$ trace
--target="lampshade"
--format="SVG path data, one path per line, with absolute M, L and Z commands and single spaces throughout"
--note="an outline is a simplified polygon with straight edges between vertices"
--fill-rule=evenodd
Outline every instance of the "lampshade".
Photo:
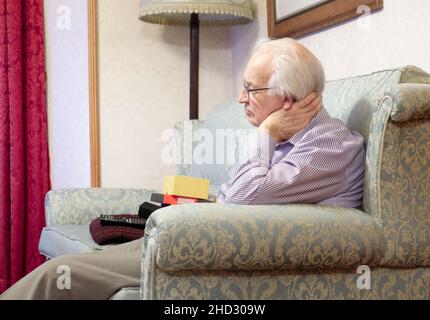
M 140 19 L 146 22 L 159 24 L 178 25 L 189 25 L 191 13 L 199 14 L 200 25 L 205 26 L 221 26 L 250 23 L 253 19 L 253 12 L 250 0 L 141 0 L 140 9 Z

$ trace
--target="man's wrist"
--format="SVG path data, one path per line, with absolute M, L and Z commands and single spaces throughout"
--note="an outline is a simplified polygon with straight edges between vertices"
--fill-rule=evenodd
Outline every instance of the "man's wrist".
M 258 130 L 263 133 L 266 134 L 267 134 L 277 143 L 283 140 L 278 134 L 278 130 L 274 129 L 274 128 L 264 124 L 263 122 L 259 127 Z
M 249 150 L 248 156 L 253 157 L 255 156 L 270 163 L 275 149 L 276 143 L 277 143 L 267 131 L 263 129 L 257 130 L 257 134 L 255 138 L 251 144 L 251 148 L 247 150 Z

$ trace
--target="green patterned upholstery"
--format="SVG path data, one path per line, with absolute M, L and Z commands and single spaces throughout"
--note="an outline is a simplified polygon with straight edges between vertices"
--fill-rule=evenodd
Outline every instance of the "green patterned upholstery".
M 416 299 L 429 299 L 430 277 L 429 268 L 418 268 L 409 269 L 390 269 L 384 268 L 372 269 L 370 289 L 359 289 L 357 285 L 360 276 L 355 269 L 348 272 L 344 270 L 329 272 L 325 270 L 310 273 L 299 270 L 288 272 L 276 270 L 256 271 L 200 271 L 192 270 L 174 271 L 168 272 L 161 270 L 153 272 L 148 268 L 145 274 L 145 280 L 148 285 L 141 289 L 143 299 L 164 300 L 201 300 L 205 299 L 218 300 L 232 299 L 237 300 L 334 300 L 349 299 L 393 300 Z
M 204 121 L 198 120 L 187 120 L 176 123 L 174 128 L 175 132 L 175 140 L 177 152 L 178 161 L 177 172 L 178 175 L 189 175 L 190 170 L 191 162 L 185 160 L 192 155 L 193 149 L 197 146 L 197 142 L 192 135 L 203 126 Z
M 82 188 L 80 189 L 58 189 L 49 191 L 45 199 L 46 222 L 48 227 L 59 225 L 80 225 L 87 224 L 102 214 L 137 213 L 140 204 L 150 199 L 151 193 L 156 190 L 138 189 L 93 188 Z
M 414 120 L 422 120 L 430 118 L 430 84 L 408 84 L 399 84 L 389 89 L 388 94 L 392 100 L 391 120 L 394 122 L 404 122 Z
M 382 227 L 385 240 L 383 260 L 381 264 L 385 266 L 413 267 L 418 266 L 430 266 L 430 136 L 430 120 L 413 120 L 407 122 L 397 123 L 389 121 L 386 124 L 380 164 L 379 179 L 376 186 L 379 190 L 377 202 L 378 208 L 378 216 Z M 387 104 L 392 107 L 392 101 L 387 99 Z
M 223 161 L 221 164 L 217 164 L 215 159 L 210 163 L 195 164 L 194 160 L 191 164 L 189 160 L 193 158 L 193 151 L 195 151 L 197 146 L 205 143 L 202 136 L 205 134 L 209 135 L 215 139 L 213 145 L 206 145 L 206 148 L 211 149 L 213 156 L 222 152 L 226 157 L 228 153 L 228 143 L 227 138 L 223 139 L 221 135 L 216 134 L 222 131 L 228 133 L 227 129 L 232 132 L 239 133 L 239 130 L 249 130 L 254 128 L 246 119 L 243 115 L 243 107 L 237 101 L 231 101 L 216 107 L 209 114 L 206 121 L 189 120 L 177 123 L 175 127 L 176 133 L 177 153 L 181 155 L 181 160 L 187 160 L 188 163 L 180 163 L 178 167 L 178 174 L 187 175 L 210 179 L 211 183 L 211 192 L 216 193 L 220 185 L 225 182 L 228 177 L 234 162 Z M 239 155 L 239 136 L 236 136 L 234 143 L 234 158 L 237 159 Z M 221 146 L 221 140 L 223 140 L 223 146 Z
M 379 227 L 371 217 L 356 209 L 309 205 L 269 206 L 253 206 L 206 204 L 195 204 L 164 208 L 154 213 L 146 230 L 149 235 L 152 229 L 156 229 L 157 255 L 155 259 L 158 268 L 166 271 L 181 270 L 262 270 L 275 269 L 279 270 L 348 269 L 360 264 L 366 264 L 370 266 L 376 266 L 380 263 L 382 239 Z

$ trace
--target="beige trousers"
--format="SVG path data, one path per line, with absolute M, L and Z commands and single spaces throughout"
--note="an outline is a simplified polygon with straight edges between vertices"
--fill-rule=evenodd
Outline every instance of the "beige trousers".
M 27 275 L 0 296 L 0 300 L 22 300 L 33 299 L 37 300 L 50 299 L 81 299 L 85 300 L 94 299 L 108 299 L 123 287 L 140 287 L 140 263 L 142 255 L 142 238 L 131 242 L 111 247 L 102 251 L 62 256 L 49 260 Z

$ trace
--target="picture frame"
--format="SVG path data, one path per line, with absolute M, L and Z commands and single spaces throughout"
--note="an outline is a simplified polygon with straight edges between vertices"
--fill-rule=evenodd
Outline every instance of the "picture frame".
M 285 37 L 298 38 L 334 25 L 357 17 L 364 13 L 360 8 L 367 8 L 372 12 L 383 8 L 383 0 L 267 0 L 268 34 L 270 38 L 276 38 Z

